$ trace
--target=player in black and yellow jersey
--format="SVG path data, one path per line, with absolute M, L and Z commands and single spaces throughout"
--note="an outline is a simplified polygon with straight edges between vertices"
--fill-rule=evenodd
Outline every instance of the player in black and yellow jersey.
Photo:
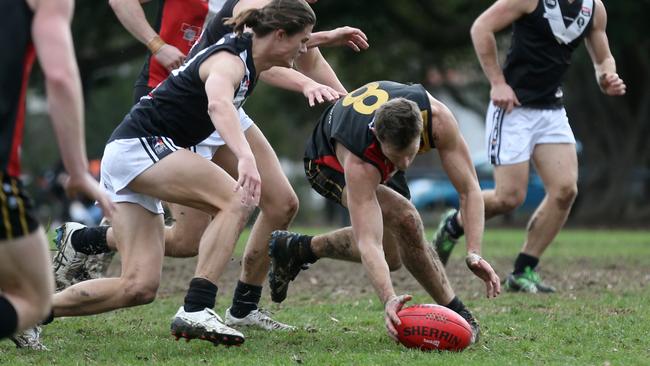
M 356 90 L 332 106 L 323 114 L 307 144 L 305 156 L 305 171 L 312 186 L 317 192 L 349 209 L 352 226 L 314 237 L 283 231 L 275 231 L 269 244 L 272 266 L 269 279 L 273 301 L 284 301 L 289 284 L 303 267 L 323 257 L 362 262 L 380 299 L 385 306 L 385 322 L 390 336 L 396 338 L 395 324 L 400 324 L 396 313 L 411 296 L 395 296 L 388 270 L 398 269 L 403 263 L 437 303 L 444 305 L 459 313 L 472 325 L 475 339 L 479 332 L 478 323 L 455 295 L 448 281 L 443 267 L 432 248 L 426 241 L 420 216 L 415 208 L 407 198 L 409 194 L 403 173 L 410 165 L 416 155 L 435 148 L 440 155 L 444 168 L 460 195 L 462 211 L 467 219 L 467 266 L 486 283 L 488 297 L 496 296 L 500 291 L 499 279 L 489 263 L 480 257 L 483 228 L 483 204 L 475 171 L 470 158 L 467 146 L 450 111 L 441 103 L 428 94 L 421 85 L 408 85 L 387 81 L 371 82 Z

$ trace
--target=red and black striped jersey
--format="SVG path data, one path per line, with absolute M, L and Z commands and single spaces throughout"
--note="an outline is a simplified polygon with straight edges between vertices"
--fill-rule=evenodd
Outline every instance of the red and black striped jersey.
M 22 141 L 25 116 L 25 98 L 28 80 L 35 57 L 35 53 L 31 36 L 31 28 L 33 15 L 32 11 L 24 0 L 1 0 L 0 5 L 0 65 L 3 65 L 0 69 L 0 172 L 5 172 L 11 177 L 18 177 L 20 173 L 20 153 Z

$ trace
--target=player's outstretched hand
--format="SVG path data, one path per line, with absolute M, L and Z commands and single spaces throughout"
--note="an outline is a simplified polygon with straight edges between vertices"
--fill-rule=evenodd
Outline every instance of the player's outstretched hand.
M 398 342 L 398 332 L 395 326 L 402 324 L 397 314 L 402 308 L 404 304 L 412 299 L 412 295 L 400 295 L 398 296 L 394 296 L 388 300 L 385 304 L 385 312 L 384 316 L 385 324 L 388 334 L 395 342 Z
M 104 216 L 111 220 L 115 207 L 115 206 L 108 196 L 100 187 L 98 182 L 87 172 L 80 176 L 68 176 L 64 184 L 66 194 L 70 197 L 75 197 L 78 195 L 84 195 L 91 199 L 97 201 L 101 208 Z
M 357 28 L 347 26 L 343 26 L 335 29 L 331 31 L 330 35 L 331 39 L 324 45 L 331 46 L 340 46 L 344 45 L 348 47 L 357 52 L 369 48 L 368 39 L 364 32 Z
M 615 73 L 605 73 L 600 76 L 599 81 L 599 85 L 603 93 L 610 96 L 620 96 L 626 94 L 626 86 L 623 80 Z
M 499 277 L 493 269 L 491 265 L 479 255 L 474 253 L 469 253 L 465 260 L 468 267 L 474 274 L 485 282 L 487 297 L 495 297 L 500 294 L 501 290 Z
M 252 157 L 245 157 L 238 160 L 238 180 L 234 189 L 234 193 L 241 189 L 241 203 L 247 207 L 251 207 L 258 206 L 259 204 L 261 193 L 261 179 L 257 168 L 255 159 Z
M 327 102 L 333 102 L 343 95 L 334 89 L 326 85 L 320 84 L 316 82 L 307 84 L 303 90 L 303 94 L 307 99 L 310 107 Z

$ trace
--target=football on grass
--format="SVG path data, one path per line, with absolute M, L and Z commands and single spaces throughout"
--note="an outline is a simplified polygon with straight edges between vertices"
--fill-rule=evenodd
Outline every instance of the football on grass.
M 466 348 L 470 343 L 472 336 L 471 328 L 467 321 L 455 312 L 445 307 L 433 304 L 421 304 L 404 308 L 397 313 L 401 321 L 401 325 L 397 326 L 399 342 L 409 348 L 415 348 L 428 351 L 433 350 L 441 350 L 460 351 Z

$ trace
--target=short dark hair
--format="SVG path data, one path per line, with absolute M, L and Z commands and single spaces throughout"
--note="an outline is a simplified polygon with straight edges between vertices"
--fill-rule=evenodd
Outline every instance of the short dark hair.
M 299 32 L 309 25 L 314 25 L 316 22 L 316 17 L 314 11 L 305 0 L 272 0 L 268 5 L 258 9 L 249 9 L 244 11 L 236 16 L 225 21 L 225 24 L 233 26 L 235 32 L 241 33 L 245 26 L 252 28 L 253 32 L 259 36 L 264 36 L 275 30 L 282 29 L 290 36 Z
M 395 98 L 381 105 L 375 114 L 375 121 L 374 123 L 376 135 L 380 141 L 391 145 L 399 150 L 407 148 L 416 138 L 420 136 L 423 128 L 423 122 L 421 113 L 417 104 L 414 102 L 404 98 Z

